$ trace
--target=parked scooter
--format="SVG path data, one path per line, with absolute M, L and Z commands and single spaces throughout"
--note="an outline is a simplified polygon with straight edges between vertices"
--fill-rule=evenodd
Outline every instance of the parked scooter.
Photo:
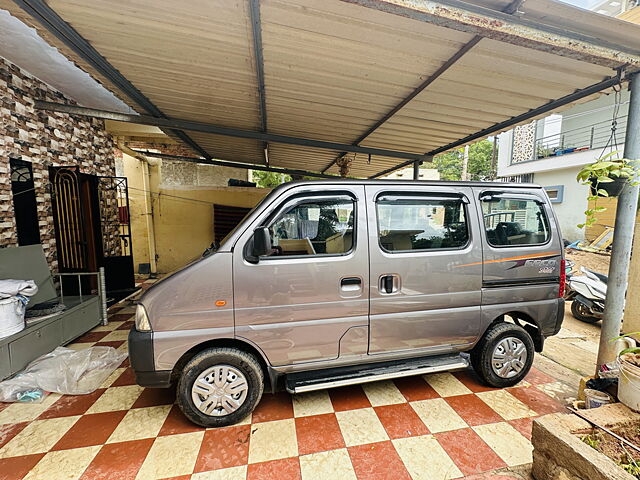
M 588 323 L 595 323 L 602 319 L 607 289 L 607 283 L 608 279 L 607 275 L 598 273 L 584 267 L 580 267 L 581 275 L 572 274 L 570 269 L 574 266 L 573 262 L 567 262 L 567 286 L 565 296 L 565 300 L 572 301 L 571 308 L 572 315 L 579 320 Z

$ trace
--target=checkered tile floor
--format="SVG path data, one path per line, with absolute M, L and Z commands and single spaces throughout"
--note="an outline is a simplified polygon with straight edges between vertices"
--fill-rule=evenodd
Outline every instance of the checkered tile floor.
M 174 403 L 174 392 L 160 389 L 145 389 L 136 385 L 127 359 L 95 393 L 83 396 L 50 395 L 42 404 L 0 404 L 0 479 L 190 479 L 194 480 L 273 479 L 442 479 L 457 478 L 531 462 L 531 427 L 534 417 L 564 409 L 552 395 L 557 386 L 554 379 L 534 369 L 520 386 L 499 391 L 481 385 L 471 371 L 414 377 L 293 396 L 285 393 L 266 394 L 252 416 L 238 425 L 220 429 L 203 429 L 188 423 Z M 132 324 L 133 307 L 127 307 L 111 315 L 108 327 L 97 327 L 70 345 L 73 349 L 105 344 L 126 351 L 126 335 Z

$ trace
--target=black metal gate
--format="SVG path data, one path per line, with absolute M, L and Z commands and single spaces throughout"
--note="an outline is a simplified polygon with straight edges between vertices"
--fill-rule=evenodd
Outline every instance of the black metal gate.
M 101 176 L 98 178 L 98 196 L 103 257 L 102 264 L 105 268 L 105 277 L 106 289 L 110 297 L 122 298 L 135 290 L 134 270 L 132 254 L 132 244 L 127 177 Z
M 127 179 L 123 177 L 99 176 L 80 173 L 77 167 L 54 167 L 50 169 L 52 203 L 58 258 L 59 272 L 96 272 L 102 266 L 105 270 L 105 282 L 108 297 L 114 299 L 123 298 L 136 289 L 135 285 L 132 254 L 128 191 Z M 95 281 L 92 277 L 86 277 L 83 289 L 96 289 Z M 64 285 L 65 291 L 74 292 L 74 286 Z

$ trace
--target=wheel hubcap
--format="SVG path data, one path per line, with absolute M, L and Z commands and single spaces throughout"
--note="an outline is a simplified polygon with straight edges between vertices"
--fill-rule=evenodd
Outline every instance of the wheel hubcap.
M 244 375 L 237 369 L 228 365 L 216 365 L 205 370 L 197 377 L 192 386 L 192 399 L 197 409 L 206 415 L 215 416 L 223 416 L 231 414 L 240 408 L 244 402 L 246 398 L 248 390 L 248 384 Z
M 521 340 L 513 337 L 508 337 L 501 340 L 494 349 L 492 356 L 492 367 L 495 374 L 502 378 L 511 378 L 517 375 L 524 369 L 527 358 L 527 352 L 526 347 Z

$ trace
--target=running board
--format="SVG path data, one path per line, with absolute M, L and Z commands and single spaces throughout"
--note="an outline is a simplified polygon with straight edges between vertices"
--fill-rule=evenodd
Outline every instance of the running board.
M 286 376 L 285 386 L 287 391 L 292 394 L 339 387 L 350 385 L 424 374 L 465 369 L 470 365 L 468 359 L 459 354 L 444 355 L 369 364 L 310 371 L 290 374 Z

